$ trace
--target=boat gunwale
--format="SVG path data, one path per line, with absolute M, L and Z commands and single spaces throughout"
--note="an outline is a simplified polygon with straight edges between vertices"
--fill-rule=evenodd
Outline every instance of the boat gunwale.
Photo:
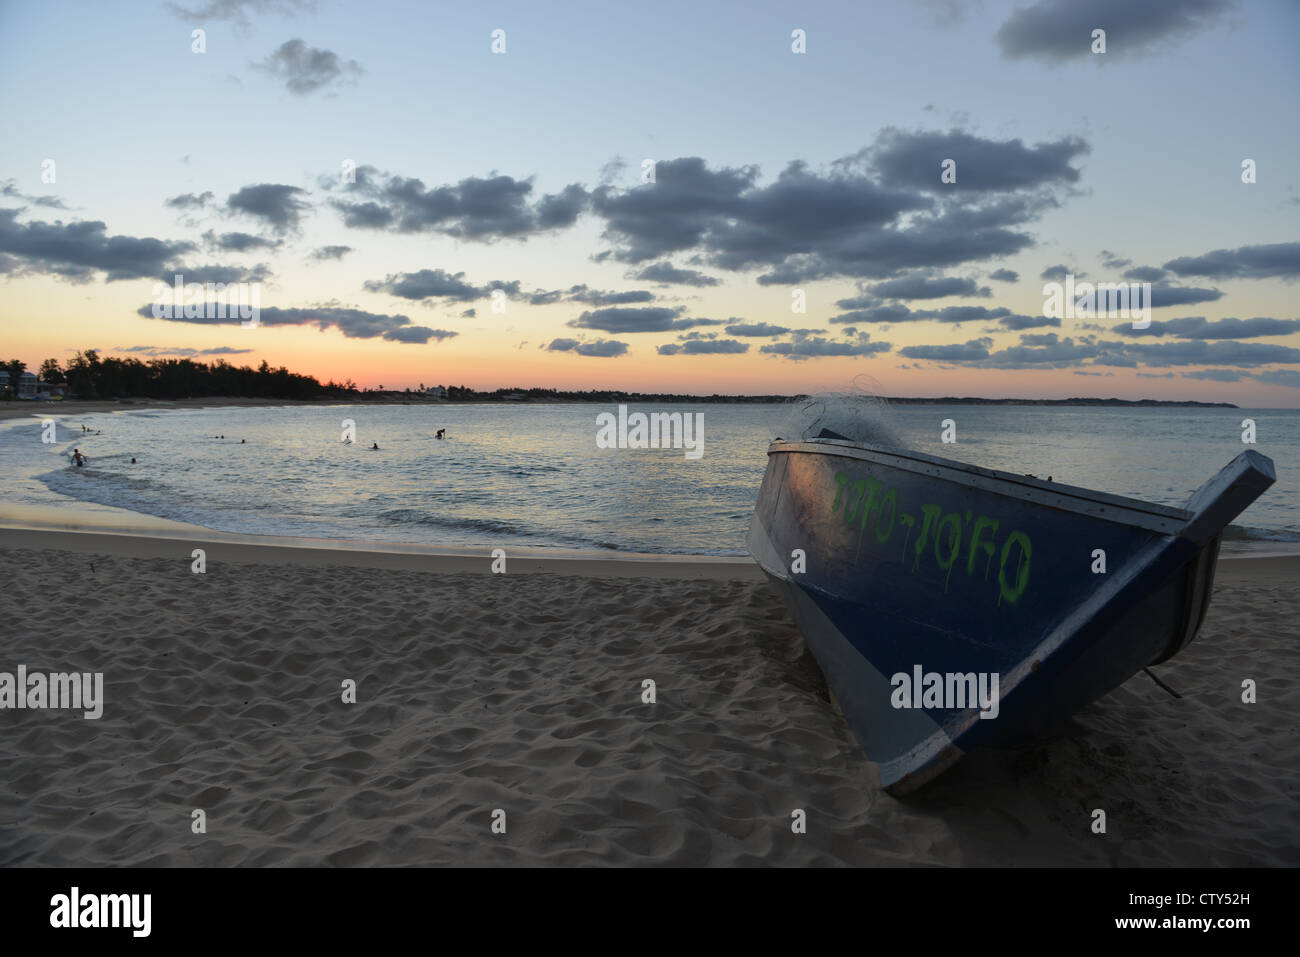
M 965 483 L 984 491 L 1002 495 L 1037 505 L 1068 510 L 1099 520 L 1131 525 L 1166 534 L 1175 534 L 1193 518 L 1195 513 L 1185 509 L 1157 504 L 1099 491 L 996 470 L 914 451 L 888 449 L 852 441 L 826 438 L 798 440 L 775 439 L 769 445 L 768 454 L 801 452 L 811 454 L 827 454 L 867 461 L 955 482 L 954 477 L 932 474 L 926 467 L 956 472 L 978 481 Z M 1072 499 L 1116 509 L 1116 514 L 1102 515 L 1060 499 Z

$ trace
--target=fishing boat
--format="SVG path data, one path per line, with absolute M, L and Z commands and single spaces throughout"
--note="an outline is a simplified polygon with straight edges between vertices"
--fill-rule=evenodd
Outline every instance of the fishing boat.
M 891 794 L 905 794 L 933 779 L 976 747 L 1016 743 L 1057 730 L 1071 713 L 1115 688 L 1142 669 L 1172 658 L 1195 637 L 1209 603 L 1221 534 L 1225 526 L 1276 480 L 1271 459 L 1245 450 L 1178 509 L 937 457 L 856 442 L 824 429 L 813 439 L 773 441 L 748 536 L 748 549 L 788 605 L 853 733 Z

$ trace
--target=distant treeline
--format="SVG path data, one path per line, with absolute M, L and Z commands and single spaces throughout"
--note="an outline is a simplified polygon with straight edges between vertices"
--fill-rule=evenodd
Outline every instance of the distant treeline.
M 313 377 L 290 372 L 287 368 L 272 369 L 265 360 L 258 368 L 233 365 L 222 359 L 209 364 L 188 359 L 152 359 L 146 362 L 135 358 L 101 357 L 95 349 L 76 353 L 64 368 L 56 359 L 46 359 L 39 369 L 41 382 L 66 385 L 72 396 L 81 399 L 101 399 L 135 397 L 170 399 L 197 397 L 238 397 L 292 399 L 312 399 L 348 395 L 357 391 L 354 384 L 321 383 Z M 11 372 L 10 381 L 16 381 L 15 366 L 21 373 L 23 364 L 15 360 L 2 365 Z

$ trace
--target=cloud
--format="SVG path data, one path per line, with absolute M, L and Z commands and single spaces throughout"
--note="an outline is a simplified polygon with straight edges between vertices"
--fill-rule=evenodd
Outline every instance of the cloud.
M 667 261 L 661 261 L 645 267 L 635 274 L 636 279 L 666 284 L 674 284 L 701 287 L 720 285 L 720 280 L 695 270 L 679 268 Z
M 512 297 L 518 294 L 520 284 L 516 281 L 507 282 L 495 281 L 483 286 L 476 286 L 464 280 L 465 272 L 451 274 L 440 268 L 419 270 L 413 273 L 390 274 L 383 280 L 369 280 L 363 284 L 366 291 L 387 294 L 412 300 L 441 299 L 456 302 L 467 302 L 491 296 L 494 290 L 499 289 Z
M 237 252 L 245 252 L 251 249 L 276 249 L 283 245 L 281 241 L 268 239 L 241 232 L 227 232 L 219 235 L 210 230 L 203 234 L 203 238 L 210 246 L 224 251 Z
M 62 199 L 53 195 L 35 195 L 22 193 L 16 186 L 16 180 L 10 179 L 0 185 L 0 197 L 13 198 L 36 206 L 55 209 L 67 209 Z
M 1090 151 L 1088 145 L 1076 136 L 1026 147 L 1020 139 L 995 141 L 962 131 L 910 133 L 890 128 L 881 132 L 871 156 L 875 166 L 890 183 L 910 185 L 924 190 L 949 191 L 956 185 L 963 191 L 1013 191 L 1048 185 L 1072 184 L 1080 179 L 1080 171 L 1070 164 Z M 956 161 L 957 184 L 945 184 L 940 181 L 941 164 L 946 158 Z
M 1256 373 L 1253 378 L 1267 384 L 1294 387 L 1300 387 L 1300 370 L 1269 370 Z
M 130 347 L 119 347 L 115 350 L 127 353 L 148 355 L 152 357 L 165 356 L 197 357 L 202 356 L 215 356 L 232 355 L 252 353 L 254 350 L 250 348 L 241 349 L 227 346 L 203 349 L 185 348 L 176 348 L 139 345 Z
M 1129 269 L 1124 272 L 1124 278 L 1135 281 L 1144 282 L 1156 282 L 1162 280 L 1168 275 L 1167 270 L 1158 267 L 1142 266 Z
M 599 306 L 622 305 L 649 302 L 654 299 L 654 294 L 646 290 L 616 291 L 604 291 L 590 288 L 584 284 L 577 284 L 566 290 L 536 291 L 529 296 L 528 301 L 530 305 L 547 305 L 564 301 L 578 302 L 589 305 Z
M 168 198 L 164 201 L 164 205 L 171 208 L 186 210 L 204 208 L 212 199 L 214 194 L 210 191 L 206 191 L 200 194 L 187 193 Z
M 1007 316 L 1003 316 L 998 319 L 999 324 L 1010 330 L 1020 330 L 1041 327 L 1061 327 L 1061 321 L 1059 317 L 1049 317 L 1041 315 L 1028 315 L 1014 314 Z
M 980 320 L 989 320 L 1002 318 L 1010 315 L 1010 310 L 1004 307 L 991 308 L 973 305 L 954 305 L 940 309 L 914 310 L 911 319 L 936 319 L 941 322 L 952 323 Z
M 869 323 L 890 323 L 907 321 L 912 318 L 912 310 L 902 303 L 894 303 L 853 311 L 830 317 L 829 322 L 833 324 L 862 322 Z
M 307 95 L 327 87 L 356 81 L 364 72 L 356 60 L 343 60 L 334 52 L 324 49 L 309 47 L 298 37 L 285 42 L 258 64 L 252 67 L 283 83 L 288 91 L 296 95 Z
M 924 345 L 903 347 L 898 350 L 899 354 L 908 358 L 944 361 L 969 361 L 989 358 L 993 340 L 987 337 L 968 341 L 964 344 L 940 345 Z
M 180 255 L 195 250 L 192 243 L 118 235 L 110 236 L 103 221 L 50 222 L 40 221 L 17 223 L 18 209 L 0 209 L 0 253 L 14 258 L 6 260 L 10 274 L 37 273 L 53 275 L 77 282 L 89 281 L 98 273 L 108 282 L 161 276 L 165 271 L 165 265 Z
M 317 0 L 210 0 L 208 2 L 192 9 L 170 2 L 164 5 L 179 19 L 190 21 L 229 21 L 241 28 L 246 28 L 250 25 L 247 10 L 251 9 L 259 13 L 271 12 L 285 16 L 291 16 L 299 12 L 315 12 Z
M 725 331 L 728 335 L 746 337 L 772 337 L 785 334 L 791 331 L 788 327 L 775 325 L 764 322 L 742 322 L 726 326 Z
M 922 299 L 933 299 L 959 295 L 987 297 L 991 296 L 991 290 L 988 286 L 980 287 L 972 278 L 944 277 L 905 276 L 871 285 L 868 290 L 870 294 L 883 299 L 915 300 Z
M 1070 138 L 1026 148 L 1020 141 L 995 142 L 963 133 L 911 133 L 892 129 L 883 131 L 872 146 L 833 162 L 826 172 L 812 172 L 805 163 L 790 162 L 772 183 L 759 185 L 757 166 L 710 168 L 698 156 L 657 162 L 655 183 L 624 189 L 603 185 L 592 193 L 592 211 L 605 222 L 604 236 L 612 248 L 599 255 L 637 264 L 693 249 L 703 264 L 731 272 L 766 269 L 756 280 L 761 284 L 790 284 L 836 276 L 888 279 L 912 269 L 938 269 L 978 260 L 1012 255 L 1035 242 L 1029 233 L 1016 229 L 1058 203 L 1051 189 L 1072 186 L 1080 174 L 1069 162 L 1087 152 L 1086 143 Z M 951 148 L 960 148 L 971 165 L 972 189 L 953 191 L 938 184 L 939 163 Z M 926 160 L 924 172 L 914 168 L 919 156 Z
M 1243 379 L 1253 378 L 1250 374 L 1235 370 L 1225 369 L 1205 369 L 1179 373 L 1184 378 L 1225 382 L 1237 382 Z
M 594 329 L 614 333 L 659 332 L 688 328 L 696 324 L 714 324 L 710 321 L 677 320 L 678 316 L 684 311 L 682 307 L 610 307 L 583 312 L 580 317 L 567 323 L 570 327 Z
M 732 339 L 694 339 L 680 344 L 666 344 L 658 347 L 657 352 L 661 355 L 690 355 L 739 354 L 747 352 L 750 348 L 749 344 Z
M 424 343 L 431 339 L 440 340 L 457 336 L 457 332 L 412 325 L 408 316 L 377 314 L 358 309 L 331 304 L 326 306 L 297 308 L 260 307 L 259 321 L 262 326 L 314 326 L 323 331 L 333 328 L 342 332 L 345 337 L 367 339 L 376 338 L 403 343 Z M 238 315 L 222 318 L 195 317 L 191 318 L 175 317 L 158 321 L 182 322 L 203 325 L 236 325 L 240 323 Z M 138 308 L 137 313 L 145 318 L 153 318 L 153 303 Z
M 609 358 L 625 355 L 629 349 L 627 343 L 614 340 L 599 339 L 593 342 L 583 342 L 573 339 L 556 338 L 547 347 L 547 351 L 572 351 L 581 356 Z
M 1045 268 L 1040 274 L 1039 279 L 1062 282 L 1073 272 L 1072 268 L 1062 264 L 1058 264 Z M 1078 273 L 1074 273 L 1077 280 L 1086 274 Z
M 1165 343 L 1130 343 L 1123 346 L 1123 355 L 1143 361 L 1148 366 L 1163 367 L 1189 365 L 1235 366 L 1244 367 L 1272 364 L 1300 364 L 1300 349 L 1279 345 L 1230 341 L 1205 342 L 1197 340 Z
M 590 201 L 582 186 L 573 183 L 558 194 L 548 194 L 531 203 L 532 182 L 498 174 L 489 178 L 468 177 L 455 184 L 426 188 L 421 180 L 382 173 L 373 167 L 361 166 L 355 172 L 355 184 L 339 185 L 332 179 L 322 179 L 323 188 L 342 190 L 361 199 L 339 198 L 330 202 L 342 215 L 345 224 L 353 228 L 388 229 L 406 233 L 434 232 L 469 241 L 490 242 L 504 238 L 526 239 L 530 235 L 571 226 Z
M 1216 289 L 1182 286 L 1165 281 L 1151 283 L 1151 307 L 1156 308 L 1216 301 L 1222 298 L 1223 294 L 1220 290 Z
M 1133 328 L 1132 323 L 1122 323 L 1114 328 L 1117 333 L 1133 337 L 1152 336 L 1156 337 L 1169 336 L 1180 339 L 1218 340 L 1223 339 L 1243 339 L 1284 335 L 1300 331 L 1300 319 L 1282 319 L 1259 317 L 1244 320 L 1231 317 L 1209 322 L 1204 316 L 1171 319 L 1166 321 L 1152 321 L 1149 327 L 1144 329 Z
M 244 187 L 227 198 L 227 209 L 233 213 L 249 215 L 262 221 L 278 233 L 298 228 L 303 213 L 309 209 L 311 205 L 298 197 L 307 194 L 302 188 L 279 184 L 257 184 Z
M 173 285 L 179 277 L 184 284 L 197 283 L 201 284 L 216 283 L 226 284 L 266 282 L 272 275 L 269 266 L 263 262 L 251 268 L 235 265 L 210 264 L 204 265 L 189 265 L 177 264 L 167 270 L 160 278 L 166 284 Z
M 999 268 L 989 274 L 989 278 L 997 281 L 1014 282 L 1018 281 L 1019 277 L 1018 273 L 1012 270 L 1004 268 Z
M 805 336 L 790 342 L 771 343 L 760 346 L 760 352 L 797 361 L 825 357 L 864 356 L 888 351 L 893 347 L 888 342 L 870 342 L 861 336 L 857 342 L 836 342 L 817 336 Z
M 995 39 L 1006 59 L 1036 59 L 1052 65 L 1074 59 L 1142 56 L 1168 49 L 1173 40 L 1188 37 L 1213 25 L 1231 6 L 1227 0 L 1146 0 L 1136 3 L 1131 0 L 1091 0 L 1087 4 L 1073 0 L 1039 0 L 1027 7 L 1016 7 L 996 32 Z M 1106 54 L 1092 54 L 1092 31 L 1097 28 L 1106 29 Z
M 1120 269 L 1131 265 L 1131 259 L 1120 257 L 1119 255 L 1108 250 L 1101 250 L 1100 255 L 1103 266 L 1109 269 Z
M 309 259 L 313 261 L 334 261 L 341 260 L 344 256 L 353 251 L 353 247 L 342 245 L 329 245 L 316 248 L 310 255 Z
M 1300 241 L 1262 245 L 1244 246 L 1233 249 L 1219 249 L 1196 257 L 1180 257 L 1165 263 L 1164 268 L 1180 276 L 1205 276 L 1217 279 L 1240 278 L 1276 278 L 1293 279 L 1300 276 Z

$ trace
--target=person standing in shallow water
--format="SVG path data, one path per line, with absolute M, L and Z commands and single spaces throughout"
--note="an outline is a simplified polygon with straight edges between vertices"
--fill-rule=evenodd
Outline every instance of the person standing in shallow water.
M 73 456 L 74 463 L 78 467 L 82 467 L 85 463 L 85 457 L 78 451 L 80 450 L 74 447 Z

